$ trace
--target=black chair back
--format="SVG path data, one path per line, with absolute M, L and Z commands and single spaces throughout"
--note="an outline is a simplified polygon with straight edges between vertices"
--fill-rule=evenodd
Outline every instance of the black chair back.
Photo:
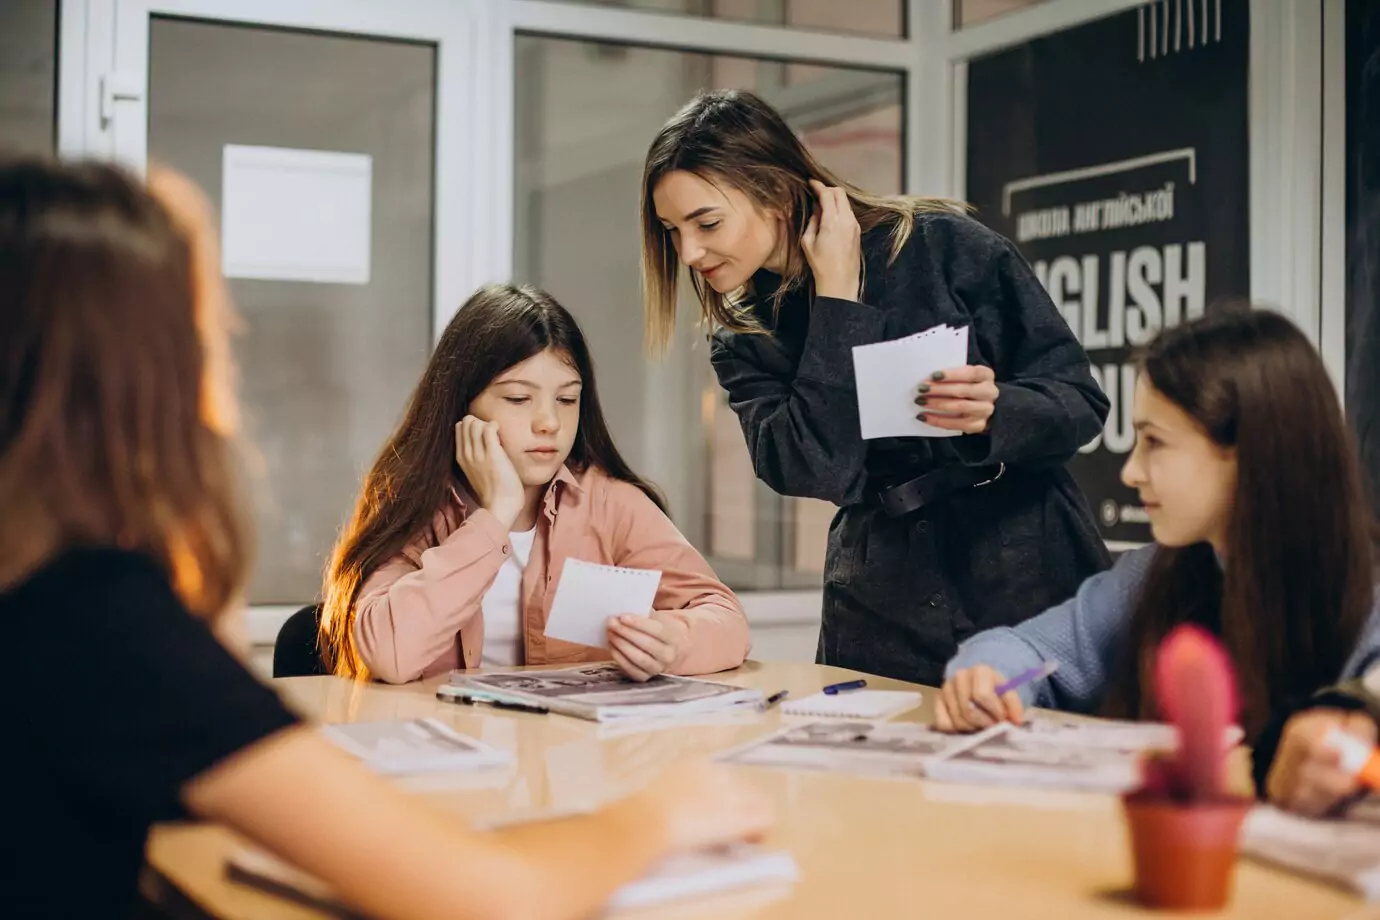
M 319 605 L 312 605 L 303 608 L 290 616 L 281 627 L 276 640 L 273 655 L 273 678 L 323 675 L 328 673 L 321 658 L 318 643 Z

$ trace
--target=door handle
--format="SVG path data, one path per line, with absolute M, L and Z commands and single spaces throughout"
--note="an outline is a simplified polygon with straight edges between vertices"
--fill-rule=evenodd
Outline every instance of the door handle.
M 100 120 L 102 129 L 108 128 L 114 116 L 116 102 L 141 101 L 144 97 L 142 82 L 127 76 L 106 74 L 100 77 Z

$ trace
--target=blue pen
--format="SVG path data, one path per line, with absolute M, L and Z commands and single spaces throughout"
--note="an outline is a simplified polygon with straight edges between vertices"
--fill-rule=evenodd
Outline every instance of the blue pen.
M 862 688 L 866 686 L 866 680 L 859 679 L 826 686 L 822 689 L 826 695 L 835 695 L 841 692 Z

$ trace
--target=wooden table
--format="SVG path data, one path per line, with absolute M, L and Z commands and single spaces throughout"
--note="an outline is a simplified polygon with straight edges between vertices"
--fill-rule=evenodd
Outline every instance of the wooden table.
M 1114 796 L 948 785 L 908 779 L 887 779 L 738 767 L 776 798 L 781 821 L 767 844 L 791 850 L 802 869 L 800 881 L 785 891 L 741 893 L 626 917 L 815 918 L 983 917 L 1072 919 L 1129 917 L 1144 913 L 1126 895 L 1132 873 L 1118 802 Z M 766 733 L 781 721 L 775 710 L 748 724 L 708 724 L 635 734 L 557 715 L 514 714 L 437 702 L 433 682 L 400 687 L 365 685 L 325 677 L 276 681 L 286 701 L 322 723 L 438 716 L 458 730 L 517 754 L 514 769 L 446 779 L 447 785 L 418 793 L 474 822 L 578 808 L 637 787 L 674 761 L 705 757 Z M 172 913 L 263 920 L 321 917 L 319 913 L 223 880 L 224 858 L 237 843 L 231 832 L 212 826 L 156 827 L 147 851 L 150 889 Z M 1245 860 L 1239 866 L 1235 899 L 1223 917 L 1380 920 L 1380 910 L 1340 890 Z M 720 679 L 770 692 L 785 688 L 797 700 L 853 673 L 812 664 L 750 663 Z M 933 691 L 869 676 L 871 688 L 923 690 L 926 704 L 902 719 L 929 720 Z

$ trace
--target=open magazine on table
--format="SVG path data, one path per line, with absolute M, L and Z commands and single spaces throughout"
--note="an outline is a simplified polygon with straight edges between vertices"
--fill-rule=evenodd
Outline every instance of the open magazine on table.
M 756 708 L 765 701 L 762 691 L 700 679 L 661 675 L 644 682 L 632 681 L 612 662 L 601 662 L 566 669 L 477 674 L 461 671 L 452 671 L 447 691 L 451 694 L 524 703 L 558 713 L 599 722 L 633 719 L 652 719 Z
M 1147 751 L 1171 749 L 1176 742 L 1173 729 L 1164 725 L 1040 716 L 1020 725 L 1000 723 L 973 735 L 947 734 L 918 723 L 821 720 L 787 727 L 720 755 L 721 760 L 737 764 L 923 777 L 951 782 L 1112 792 L 1128 791 L 1140 781 L 1140 760 Z M 1223 741 L 1230 744 L 1236 733 Z

